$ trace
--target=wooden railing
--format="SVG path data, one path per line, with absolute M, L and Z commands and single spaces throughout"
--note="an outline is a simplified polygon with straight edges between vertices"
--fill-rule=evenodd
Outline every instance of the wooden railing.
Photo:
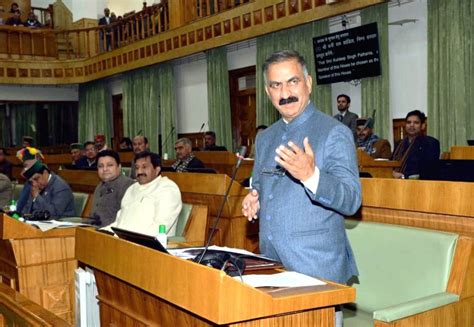
M 36 29 L 23 27 L 4 26 L 0 26 L 0 54 L 6 54 L 10 58 L 14 58 L 19 57 L 20 59 L 23 55 L 46 57 L 57 57 L 56 36 L 54 30 L 47 28 L 40 28 Z
M 110 24 L 90 28 L 68 29 L 57 29 L 53 30 L 48 28 L 32 29 L 17 27 L 0 27 L 0 53 L 7 54 L 9 59 L 17 55 L 21 57 L 25 55 L 45 57 L 55 57 L 59 59 L 88 58 L 128 45 L 166 31 L 170 29 L 170 16 L 168 2 L 164 2 L 150 6 L 140 12 L 125 16 Z M 244 4 L 255 1 L 253 0 L 198 0 L 193 3 L 197 4 L 193 14 L 189 19 L 194 20 L 217 14 Z M 45 8 L 31 7 L 42 24 L 53 26 L 52 6 Z
M 197 4 L 196 11 L 196 17 L 199 18 L 205 17 L 223 12 L 243 4 L 255 1 L 256 0 L 197 0 L 196 3 Z

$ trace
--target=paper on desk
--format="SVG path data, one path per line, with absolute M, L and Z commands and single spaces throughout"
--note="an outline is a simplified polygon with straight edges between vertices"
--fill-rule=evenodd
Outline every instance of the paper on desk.
M 246 275 L 242 276 L 243 282 L 251 286 L 256 287 L 301 287 L 312 286 L 325 285 L 326 283 L 320 280 L 313 277 L 309 276 L 296 272 L 290 271 L 280 273 L 265 275 L 266 274 L 252 275 Z M 235 276 L 236 280 L 241 280 L 239 276 Z
M 204 249 L 204 247 L 196 247 L 192 248 L 172 249 L 168 250 L 172 255 L 185 259 L 194 258 L 196 255 L 198 253 Z M 212 245 L 208 247 L 208 250 L 212 250 L 232 253 L 235 254 L 251 256 L 258 256 L 251 252 L 243 249 L 224 247 Z
M 54 220 L 44 221 L 28 221 L 27 219 L 26 223 L 37 227 L 42 231 L 44 232 L 55 228 L 66 228 L 82 226 L 91 226 L 87 224 L 77 223 L 67 222 Z

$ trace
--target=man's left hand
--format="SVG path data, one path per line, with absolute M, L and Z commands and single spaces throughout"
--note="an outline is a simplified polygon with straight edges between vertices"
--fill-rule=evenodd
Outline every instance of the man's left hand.
M 40 193 L 40 189 L 36 186 L 32 186 L 31 188 L 31 192 L 30 192 L 33 199 L 37 199 L 36 198 Z
M 313 151 L 310 145 L 307 137 L 305 137 L 303 142 L 304 144 L 304 149 L 299 148 L 296 144 L 295 145 L 292 141 L 288 142 L 288 147 L 281 145 L 276 149 L 277 156 L 275 157 L 275 161 L 282 167 L 286 169 L 292 176 L 299 180 L 303 182 L 307 180 L 314 175 L 315 167 L 315 160 Z

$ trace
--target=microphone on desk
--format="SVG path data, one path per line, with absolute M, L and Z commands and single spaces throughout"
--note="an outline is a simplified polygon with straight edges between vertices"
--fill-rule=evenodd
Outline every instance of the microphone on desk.
M 237 171 L 239 168 L 245 156 L 247 150 L 247 146 L 242 146 L 237 154 L 238 159 L 233 171 L 229 185 L 226 190 L 225 194 L 220 206 L 215 220 L 204 248 L 205 249 L 192 260 L 198 263 L 216 268 L 224 271 L 229 274 L 242 275 L 245 269 L 245 264 L 244 260 L 234 255 L 227 253 L 208 253 L 208 249 L 215 233 L 225 204 L 227 201 L 229 193 L 233 183 L 235 180 Z M 231 267 L 227 267 L 229 263 Z M 234 269 L 230 271 L 228 268 Z
M 173 126 L 171 126 L 171 129 L 167 136 L 162 144 L 162 150 L 163 152 L 163 148 L 166 146 L 169 139 L 173 133 L 175 129 L 175 127 Z
M 376 110 L 375 108 L 372 113 L 372 116 L 368 118 L 363 126 L 363 129 L 367 128 L 367 127 L 372 125 L 372 127 L 375 122 L 375 118 Z
M 205 125 L 205 123 L 204 121 L 200 128 L 198 133 L 201 133 L 202 132 Z

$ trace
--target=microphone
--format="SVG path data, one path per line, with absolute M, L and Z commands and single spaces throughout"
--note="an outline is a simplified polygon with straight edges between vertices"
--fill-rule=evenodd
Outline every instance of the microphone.
M 203 122 L 198 133 L 201 133 L 202 132 L 205 125 L 205 122 Z
M 171 129 L 169 133 L 165 139 L 165 140 L 162 144 L 162 149 L 165 145 L 166 146 L 168 140 L 171 136 L 173 133 L 175 129 L 175 127 L 173 126 L 171 126 Z
M 236 165 L 237 170 L 240 166 L 245 157 L 247 151 L 247 147 L 245 146 L 241 146 L 240 150 L 238 151 L 236 155 L 238 159 Z
M 372 113 L 372 116 L 368 118 L 366 122 L 363 126 L 363 129 L 367 128 L 369 126 L 375 122 L 375 118 L 376 110 L 374 109 Z
M 218 259 L 223 255 L 219 253 L 210 253 L 206 255 L 208 249 L 216 231 L 218 223 L 220 219 L 224 206 L 227 201 L 229 193 L 233 183 L 235 180 L 237 171 L 239 168 L 245 155 L 247 150 L 247 146 L 242 146 L 239 151 L 237 155 L 238 159 L 236 164 L 234 167 L 231 179 L 231 181 L 228 186 L 223 199 L 220 206 L 215 220 L 203 251 L 199 254 L 197 254 L 193 261 L 204 265 L 208 265 L 218 269 L 225 270 L 225 265 L 230 262 L 234 268 L 238 270 L 239 274 L 242 274 L 245 268 L 245 264 L 241 258 L 235 257 L 231 255 L 232 260 L 227 259 L 222 264 L 222 260 Z

